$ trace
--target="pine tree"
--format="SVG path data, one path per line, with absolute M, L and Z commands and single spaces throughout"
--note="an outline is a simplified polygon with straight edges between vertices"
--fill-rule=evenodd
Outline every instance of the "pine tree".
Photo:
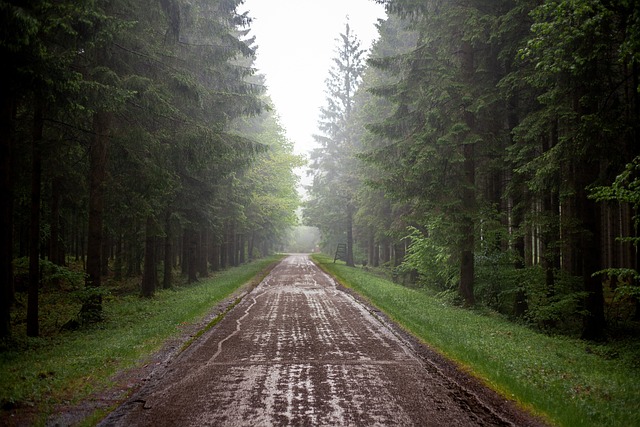
M 311 198 L 308 202 L 304 213 L 307 223 L 318 227 L 321 231 L 326 243 L 346 242 L 346 264 L 354 266 L 353 247 L 353 222 L 356 209 L 355 196 L 358 184 L 354 169 L 355 159 L 354 154 L 354 136 L 351 124 L 355 94 L 362 77 L 365 51 L 361 49 L 359 40 L 352 32 L 347 21 L 344 33 L 340 34 L 335 57 L 326 82 L 326 106 L 321 109 L 321 118 L 319 122 L 320 134 L 314 137 L 319 145 L 311 154 L 313 182 L 309 190 Z

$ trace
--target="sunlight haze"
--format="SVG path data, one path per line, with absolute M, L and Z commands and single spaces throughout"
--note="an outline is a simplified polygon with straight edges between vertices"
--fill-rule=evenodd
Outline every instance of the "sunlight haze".
M 327 0 L 323 1 L 301 0 L 283 0 L 277 1 L 247 0 L 242 7 L 253 18 L 250 35 L 255 36 L 258 48 L 256 65 L 260 73 L 265 75 L 269 94 L 290 140 L 294 142 L 296 153 L 305 154 L 314 146 L 313 134 L 317 133 L 319 110 L 325 103 L 325 83 L 334 53 L 337 38 L 342 33 L 348 16 L 351 27 L 361 42 L 363 49 L 368 49 L 377 35 L 376 23 L 378 19 L 386 17 L 383 6 L 369 0 Z

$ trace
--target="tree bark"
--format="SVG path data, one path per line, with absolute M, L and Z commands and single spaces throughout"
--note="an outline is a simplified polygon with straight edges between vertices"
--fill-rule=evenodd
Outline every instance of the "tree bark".
M 391 258 L 391 245 L 390 240 L 389 238 L 385 238 L 382 243 L 382 249 L 383 247 L 382 256 L 382 260 L 381 260 L 383 264 L 390 262 Z
M 108 151 L 112 118 L 112 114 L 104 111 L 94 113 L 93 122 L 94 138 L 90 149 L 89 194 L 89 210 L 86 271 L 87 275 L 85 285 L 89 288 L 98 289 L 101 285 L 102 259 L 101 255 L 103 232 L 103 217 Z M 83 305 L 81 312 L 83 319 L 91 322 L 100 320 L 102 316 L 102 296 L 97 292 L 87 298 Z
M 58 175 L 52 179 L 51 190 L 50 225 L 49 254 L 49 260 L 53 263 L 60 266 L 65 265 L 65 254 L 62 242 L 60 230 L 60 198 L 61 200 L 60 183 L 61 179 Z
M 463 168 L 464 174 L 462 193 L 462 220 L 460 230 L 462 238 L 461 242 L 460 265 L 460 276 L 459 293 L 463 297 L 465 306 L 473 306 L 475 302 L 473 289 L 474 285 L 475 264 L 474 260 L 475 240 L 475 227 L 474 220 L 476 199 L 475 180 L 475 143 L 470 143 L 466 141 L 462 141 Z M 470 86 L 474 70 L 474 60 L 471 45 L 467 42 L 463 42 L 461 49 L 461 65 L 462 77 L 465 83 Z M 465 109 L 463 116 L 465 123 L 472 133 L 475 126 L 473 113 Z
M 246 241 L 245 234 L 239 234 L 238 238 L 239 240 L 239 264 L 241 265 L 245 263 L 246 261 L 246 251 L 245 249 L 246 245 Z
M 255 235 L 255 231 L 252 231 L 247 244 L 248 248 L 247 253 L 248 251 L 248 260 L 253 262 L 254 258 L 254 253 Z
M 199 234 L 199 242 L 198 249 L 199 247 L 198 260 L 198 273 L 201 278 L 209 276 L 208 267 L 208 231 L 203 227 Z
M 216 271 L 220 270 L 220 245 L 216 236 L 214 236 L 212 240 L 211 263 L 211 269 L 212 271 Z
M 39 318 L 38 314 L 39 308 L 40 268 L 40 216 L 41 194 L 42 158 L 41 149 L 44 125 L 43 110 L 43 106 L 40 100 L 36 100 L 35 104 L 34 115 L 32 147 L 31 201 L 30 225 L 29 268 L 28 302 L 27 309 L 27 336 L 36 337 L 39 335 Z
M 370 226 L 368 231 L 367 254 L 367 262 L 369 266 L 373 266 L 374 264 L 375 242 L 375 232 L 374 227 Z
M 188 239 L 186 240 L 187 246 L 187 267 L 188 283 L 193 283 L 197 281 L 197 259 L 198 247 L 197 236 L 195 231 L 191 229 L 184 230 Z
M 600 230 L 601 224 L 600 220 L 601 208 L 592 200 L 588 199 L 586 190 L 578 191 L 577 214 L 586 232 L 580 233 L 579 244 L 579 268 L 587 295 L 584 302 L 587 314 L 583 318 L 582 338 L 589 340 L 604 340 L 606 324 L 604 312 L 604 297 L 601 276 L 593 274 L 601 269 L 601 235 Z
M 235 221 L 230 221 L 227 232 L 228 232 L 227 237 L 227 250 L 228 254 L 227 257 L 229 265 L 233 267 L 237 266 L 236 249 L 236 238 L 235 225 Z
M 103 229 L 102 241 L 101 246 L 102 246 L 101 251 L 101 277 L 108 276 L 109 272 L 109 261 L 111 253 L 111 239 L 107 229 Z
M 226 235 L 226 231 L 222 232 L 224 233 L 223 242 L 219 244 L 220 262 L 220 267 L 221 269 L 225 269 L 227 267 L 228 263 L 228 257 L 227 259 L 228 253 L 228 244 L 226 241 L 227 237 Z
M 145 233 L 144 267 L 141 288 L 141 295 L 144 297 L 152 297 L 155 292 L 157 284 L 156 255 L 156 235 L 153 216 L 149 215 L 146 220 Z
M 165 227 L 164 250 L 163 282 L 163 289 L 170 289 L 172 285 L 173 251 L 172 242 L 171 213 L 168 209 L 165 215 Z
M 115 243 L 114 264 L 114 280 L 121 280 L 123 271 L 123 240 L 122 233 L 118 232 Z
M 188 263 L 189 257 L 189 247 L 190 249 L 189 240 L 189 234 L 188 229 L 184 228 L 182 234 L 182 239 L 180 267 L 181 267 L 181 273 L 183 276 L 188 275 L 189 261 Z
M 353 247 L 353 209 L 350 205 L 347 208 L 347 223 L 346 227 L 347 235 L 347 242 L 346 265 L 354 268 L 355 264 L 354 262 Z
M 6 337 L 11 334 L 10 319 L 10 312 L 14 299 L 13 269 L 12 265 L 13 255 L 13 199 L 12 158 L 13 132 L 15 108 L 14 98 L 6 93 L 1 93 L 0 98 L 0 198 L 0 204 L 0 338 Z

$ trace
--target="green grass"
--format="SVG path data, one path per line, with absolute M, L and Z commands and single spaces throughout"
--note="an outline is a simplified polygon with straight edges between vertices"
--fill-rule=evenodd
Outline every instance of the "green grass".
M 261 278 L 259 274 L 281 257 L 275 256 L 215 274 L 192 285 L 157 292 L 156 296 L 150 299 L 144 299 L 135 295 L 113 296 L 106 298 L 104 304 L 105 321 L 86 329 L 62 333 L 46 338 L 35 338 L 15 337 L 13 341 L 0 348 L 0 402 L 5 409 L 15 407 L 33 407 L 40 416 L 40 424 L 56 404 L 67 401 L 75 402 L 87 397 L 93 392 L 109 386 L 111 378 L 116 372 L 142 364 L 148 356 L 158 350 L 167 339 L 179 335 L 185 325 L 198 321 L 217 304 L 254 278 Z
M 640 426 L 640 340 L 595 344 L 565 337 L 552 337 L 538 333 L 524 326 L 515 324 L 495 315 L 448 306 L 424 290 L 409 289 L 373 275 L 361 269 L 349 268 L 323 255 L 314 255 L 314 260 L 343 284 L 359 293 L 409 331 L 472 373 L 494 389 L 555 424 L 565 426 Z

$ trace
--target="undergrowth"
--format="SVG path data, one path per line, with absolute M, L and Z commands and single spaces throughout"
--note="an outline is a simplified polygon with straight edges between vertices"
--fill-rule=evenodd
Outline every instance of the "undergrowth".
M 410 289 L 373 275 L 358 268 L 352 268 L 321 255 L 314 255 L 314 259 L 321 267 L 334 276 L 344 285 L 355 290 L 409 331 L 478 377 L 495 390 L 558 425 L 567 426 L 640 426 L 640 342 L 637 338 L 598 344 L 567 337 L 545 335 L 506 320 L 490 311 L 473 311 L 452 306 L 421 289 Z
M 37 338 L 26 337 L 18 325 L 12 338 L 0 344 L 0 424 L 4 424 L 3 420 L 10 410 L 27 408 L 39 415 L 39 423 L 43 422 L 56 405 L 65 402 L 74 403 L 110 385 L 110 378 L 117 372 L 141 364 L 170 337 L 179 335 L 185 326 L 199 320 L 215 305 L 231 295 L 237 289 L 249 282 L 281 257 L 274 256 L 220 272 L 214 274 L 191 285 L 165 290 L 159 290 L 153 298 L 140 298 L 138 292 L 121 294 L 111 292 L 104 300 L 104 321 L 75 331 L 57 331 L 48 336 Z M 77 302 L 70 296 L 67 301 L 61 301 L 62 293 L 58 292 L 51 295 L 44 293 L 41 299 L 41 313 L 47 313 L 46 318 L 59 326 L 61 321 L 53 311 L 71 306 L 70 311 L 77 309 Z

